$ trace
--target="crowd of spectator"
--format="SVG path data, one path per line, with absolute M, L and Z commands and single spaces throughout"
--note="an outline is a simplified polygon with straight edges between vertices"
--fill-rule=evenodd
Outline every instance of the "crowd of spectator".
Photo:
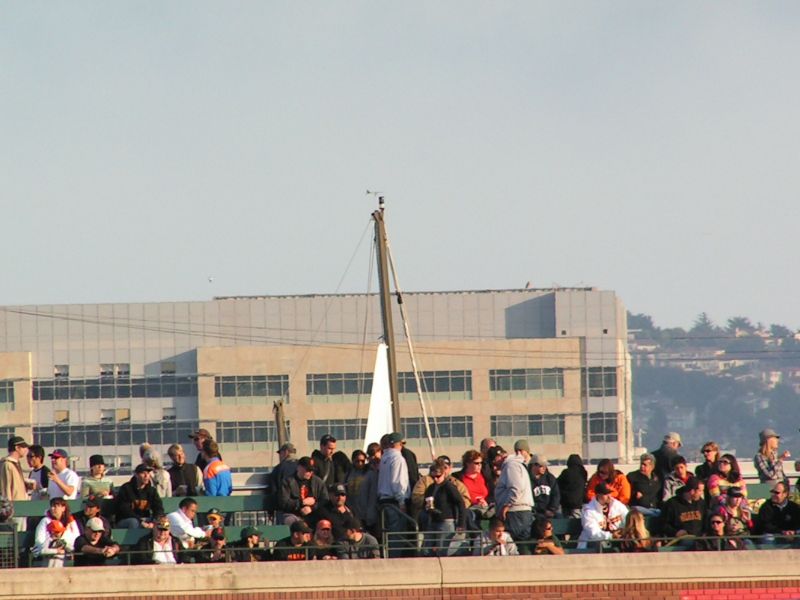
M 199 526 L 197 495 L 228 496 L 233 490 L 230 468 L 223 462 L 220 449 L 207 430 L 200 429 L 190 436 L 199 453 L 194 464 L 187 463 L 185 450 L 177 443 L 167 449 L 172 465 L 165 470 L 160 453 L 146 443 L 140 449 L 141 459 L 130 480 L 115 489 L 101 455 L 89 458 L 89 474 L 82 478 L 69 467 L 69 453 L 59 448 L 49 453 L 15 435 L 8 440 L 8 455 L 0 461 L 0 507 L 3 526 L 24 530 L 28 520 L 13 517 L 13 502 L 32 499 L 49 499 L 49 510 L 35 525 L 33 554 L 44 566 L 59 567 L 74 553 L 74 565 L 98 565 L 120 555 L 122 549 L 111 537 L 112 529 L 149 529 L 132 550 L 133 563 L 230 562 L 363 559 L 381 557 L 380 538 L 418 530 L 424 532 L 421 552 L 435 555 L 464 554 L 499 556 L 522 554 L 564 554 L 563 542 L 554 535 L 553 519 L 581 518 L 577 549 L 639 552 L 674 545 L 696 550 L 741 550 L 753 547 L 752 539 L 793 541 L 800 528 L 800 506 L 792 500 L 782 463 L 790 454 L 778 451 L 780 436 L 772 429 L 763 429 L 754 463 L 761 482 L 771 485 L 770 499 L 754 511 L 736 458 L 711 441 L 702 446 L 703 462 L 691 473 L 681 452 L 681 435 L 668 432 L 659 448 L 640 457 L 638 470 L 623 474 L 610 459 L 600 460 L 590 476 L 579 455 L 572 454 L 558 478 L 550 472 L 548 458 L 532 452 L 527 440 L 517 440 L 509 453 L 489 438 L 482 441 L 479 449 L 464 452 L 458 472 L 447 455 L 434 459 L 427 474 L 420 474 L 417 460 L 400 433 L 392 433 L 349 456 L 337 450 L 337 439 L 326 434 L 312 455 L 298 458 L 294 444 L 284 443 L 278 450 L 279 462 L 268 476 L 268 504 L 275 523 L 289 526 L 289 536 L 267 545 L 256 527 L 244 527 L 240 539 L 227 546 L 223 514 L 214 508 L 205 515 L 206 524 Z M 165 515 L 163 497 L 182 496 L 177 510 Z M 66 500 L 82 498 L 83 510 L 73 516 Z M 393 552 L 390 540 L 389 556 L 403 556 L 403 549 Z

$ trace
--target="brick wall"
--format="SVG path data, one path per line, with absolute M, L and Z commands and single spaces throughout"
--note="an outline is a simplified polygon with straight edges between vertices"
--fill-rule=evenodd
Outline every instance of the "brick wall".
M 207 594 L 153 595 L 128 595 L 125 600 L 163 600 L 171 598 L 190 598 L 194 600 L 394 600 L 403 598 L 409 600 L 551 600 L 561 599 L 570 600 L 614 600 L 629 599 L 666 600 L 794 600 L 800 598 L 800 579 L 768 582 L 758 581 L 746 583 L 741 582 L 655 583 L 576 585 L 524 585 L 412 589 L 394 590 L 352 590 L 288 592 L 284 591 L 232 592 Z M 96 600 L 97 596 L 93 595 L 72 600 Z
M 196 600 L 490 600 L 544 599 L 605 600 L 633 599 L 658 600 L 800 600 L 800 550 L 762 550 L 749 552 L 661 553 L 483 558 L 405 559 L 362 561 L 326 561 L 283 563 L 244 563 L 234 564 L 3 570 L 0 600 L 75 600 L 109 598 L 135 600 L 191 599 Z

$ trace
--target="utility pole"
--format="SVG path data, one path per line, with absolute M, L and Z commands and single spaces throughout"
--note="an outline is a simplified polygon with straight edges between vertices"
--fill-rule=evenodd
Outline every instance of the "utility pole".
M 384 196 L 378 196 L 379 208 L 371 214 L 375 224 L 375 238 L 377 251 L 376 256 L 380 289 L 381 311 L 384 332 L 383 337 L 388 349 L 387 355 L 390 394 L 392 411 L 393 431 L 401 432 L 401 422 L 398 398 L 398 384 L 397 367 L 391 306 L 391 300 L 389 280 L 387 240 L 384 219 Z

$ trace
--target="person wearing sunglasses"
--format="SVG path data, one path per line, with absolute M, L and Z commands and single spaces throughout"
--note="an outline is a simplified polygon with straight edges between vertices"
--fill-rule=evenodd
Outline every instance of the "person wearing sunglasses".
M 770 499 L 762 505 L 755 521 L 755 533 L 787 538 L 795 536 L 800 527 L 800 506 L 788 500 L 788 486 L 782 482 L 775 485 L 770 494 Z
M 721 456 L 717 465 L 717 471 L 708 479 L 708 493 L 711 500 L 721 504 L 725 502 L 725 497 L 731 488 L 736 487 L 740 489 L 744 497 L 747 497 L 747 493 L 746 482 L 742 476 L 737 460 L 732 454 L 726 453 Z
M 703 462 L 697 465 L 695 469 L 695 476 L 705 482 L 717 471 L 717 463 L 720 456 L 720 447 L 715 441 L 707 441 L 702 447 Z
M 718 514 L 712 514 L 708 520 L 708 527 L 703 538 L 696 540 L 694 549 L 700 551 L 718 551 L 741 550 L 746 549 L 743 540 L 735 536 L 731 536 L 726 524 L 725 518 Z
M 535 543 L 533 550 L 533 555 L 563 555 L 565 552 L 559 540 L 554 534 L 554 528 L 552 522 L 549 518 L 537 518 L 533 525 L 532 539 Z
M 432 534 L 426 534 L 426 541 L 425 546 L 431 554 L 442 554 L 447 552 L 452 535 L 456 530 L 464 530 L 466 523 L 466 508 L 462 496 L 447 476 L 447 465 L 443 459 L 436 459 L 431 466 L 430 475 L 433 481 L 425 490 L 424 505 L 424 512 L 427 516 L 425 528 L 430 532 L 437 532 Z

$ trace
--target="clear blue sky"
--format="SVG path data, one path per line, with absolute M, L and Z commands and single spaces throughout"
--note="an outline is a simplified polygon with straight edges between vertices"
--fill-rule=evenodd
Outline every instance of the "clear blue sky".
M 793 2 L 263 2 L 17 2 L 0 4 L 0 183 L 2 212 L 0 304 L 208 299 L 213 295 L 334 292 L 368 222 L 375 201 L 363 192 L 378 188 L 387 196 L 390 234 L 404 289 L 423 290 L 589 285 L 616 290 L 631 311 L 653 314 L 658 324 L 687 326 L 701 310 L 721 322 L 732 314 L 799 327 L 798 230 L 800 175 L 800 4 Z M 365 292 L 370 245 L 364 241 L 340 290 Z

